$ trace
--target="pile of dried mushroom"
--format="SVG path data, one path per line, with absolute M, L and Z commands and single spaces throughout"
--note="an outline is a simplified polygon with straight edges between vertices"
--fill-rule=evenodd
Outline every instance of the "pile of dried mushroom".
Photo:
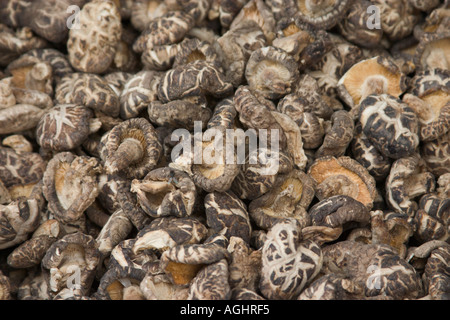
M 426 0 L 41 0 L 0 0 L 0 299 L 112 299 L 116 300 L 143 299 L 260 299 L 450 299 L 450 1 Z M 249 153 L 243 163 L 191 163 L 193 154 L 173 159 L 172 152 L 181 142 L 171 139 L 176 128 L 194 132 L 197 120 L 204 132 L 208 129 L 279 130 L 278 148 L 259 146 L 279 161 L 278 171 L 267 174 L 263 164 L 251 162 Z M 368 28 L 372 6 L 378 8 L 379 28 Z M 211 148 L 211 141 L 203 141 L 201 149 Z

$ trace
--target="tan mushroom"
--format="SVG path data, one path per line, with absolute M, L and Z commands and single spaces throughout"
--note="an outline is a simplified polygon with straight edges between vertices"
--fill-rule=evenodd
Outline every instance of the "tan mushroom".
M 315 161 L 308 170 L 309 175 L 317 182 L 316 195 L 320 200 L 336 195 L 347 195 L 364 204 L 370 211 L 376 196 L 376 187 L 374 178 L 368 173 L 366 169 L 355 160 L 349 157 L 343 156 L 338 158 L 332 157 L 325 157 L 317 159 Z

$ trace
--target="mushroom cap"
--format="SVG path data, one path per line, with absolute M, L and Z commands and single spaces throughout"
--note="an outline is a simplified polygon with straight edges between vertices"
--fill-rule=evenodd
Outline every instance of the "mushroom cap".
M 143 110 L 149 106 L 151 102 L 157 100 L 157 85 L 160 79 L 160 74 L 153 71 L 141 71 L 129 77 L 125 83 L 122 91 L 120 95 L 120 117 L 123 119 L 127 119 L 137 117 L 140 113 Z
M 286 220 L 272 226 L 267 235 L 267 238 L 262 249 L 262 262 L 261 279 L 259 288 L 263 296 L 268 299 L 281 300 L 289 300 L 295 298 L 308 283 L 313 280 L 320 270 L 322 266 L 322 251 L 319 245 L 310 240 L 300 242 L 301 238 L 301 232 L 299 223 L 291 220 Z
M 406 77 L 393 62 L 382 56 L 375 57 L 363 60 L 353 65 L 339 80 L 337 86 L 339 97 L 349 106 L 353 108 L 359 105 L 364 98 L 371 94 L 380 94 L 385 93 L 398 98 L 406 89 Z
M 335 195 L 327 198 L 312 206 L 308 213 L 311 215 L 312 225 L 323 226 L 334 228 L 341 226 L 349 222 L 355 221 L 363 226 L 369 224 L 370 220 L 370 213 L 366 206 L 360 202 L 349 196 L 343 195 Z
M 134 179 L 131 184 L 131 191 L 136 193 L 139 203 L 144 211 L 153 218 L 172 215 L 179 217 L 183 217 L 190 216 L 193 212 L 197 196 L 195 185 L 187 173 L 180 170 L 167 167 L 152 170 L 141 180 Z
M 182 11 L 179 10 L 175 11 L 171 11 L 163 14 L 150 21 L 150 22 L 133 44 L 133 50 L 138 53 L 153 49 L 155 46 L 159 46 L 173 44 L 182 40 L 187 32 L 193 27 L 194 23 L 192 16 Z
M 84 212 L 94 201 L 99 192 L 97 175 L 101 172 L 102 167 L 98 159 L 85 156 L 76 156 L 72 153 L 68 152 L 62 152 L 55 155 L 49 162 L 43 177 L 43 193 L 48 202 L 48 208 L 55 216 L 58 221 L 65 224 L 69 223 L 74 223 L 82 218 Z
M 294 58 L 281 49 L 271 46 L 267 46 L 253 51 L 246 65 L 245 76 L 251 91 L 266 98 L 273 99 L 279 98 L 286 94 L 290 93 L 299 76 L 298 66 Z
M 190 285 L 189 290 L 188 300 L 226 300 L 230 299 L 231 291 L 228 281 L 229 273 L 227 259 L 222 259 L 219 261 L 208 265 L 201 269 L 193 279 Z
M 420 39 L 419 45 L 417 46 L 414 61 L 418 72 L 428 69 L 438 68 L 445 69 L 449 70 L 450 58 L 449 50 L 450 44 L 450 33 L 447 29 L 446 31 L 437 33 L 425 33 Z
M 122 171 L 128 178 L 142 178 L 151 170 L 156 166 L 161 155 L 162 147 L 157 137 L 154 127 L 144 118 L 131 118 L 117 125 L 103 136 L 103 145 L 100 153 L 101 157 L 105 162 L 105 168 L 108 170 L 117 170 Z M 131 139 L 137 143 L 143 155 L 137 159 L 124 168 L 120 168 L 119 163 L 124 159 L 118 158 L 124 156 L 131 157 L 136 155 L 130 154 L 131 150 L 124 150 L 124 155 L 119 148 L 127 139 Z
M 421 148 L 421 154 L 422 158 L 425 162 L 429 171 L 435 175 L 436 177 L 441 176 L 449 172 L 450 156 L 450 132 L 448 132 L 434 141 L 424 142 Z
M 374 178 L 370 175 L 364 167 L 355 160 L 346 156 L 342 156 L 337 158 L 329 156 L 320 158 L 315 160 L 308 170 L 308 174 L 314 179 L 317 185 L 316 190 L 316 196 L 321 200 L 325 199 L 331 196 L 338 195 L 344 195 L 349 196 L 362 203 L 370 210 L 376 197 L 376 186 Z
M 8 134 L 17 133 L 35 128 L 43 115 L 44 115 L 46 111 L 33 105 L 27 104 L 16 104 L 5 109 L 0 109 L 0 134 Z
M 81 105 L 73 104 L 59 104 L 48 110 L 40 119 L 36 129 L 37 141 L 41 147 L 56 151 L 69 151 L 81 145 L 87 138 L 91 132 L 90 129 L 91 120 L 94 116 L 93 111 Z
M 307 22 L 311 24 L 320 29 L 328 30 L 334 27 L 344 16 L 348 9 L 352 3 L 352 1 L 348 0 L 339 1 L 337 0 L 326 1 L 326 2 L 310 0 L 300 0 L 296 1 L 297 11 L 296 15 L 303 21 Z
M 137 253 L 143 250 L 147 250 L 149 249 L 162 252 L 178 245 L 191 244 L 197 244 L 206 239 L 208 231 L 205 225 L 195 218 L 187 217 L 180 218 L 176 217 L 162 217 L 155 219 L 148 225 L 139 231 L 136 241 L 133 246 L 133 251 Z
M 224 235 L 229 239 L 232 237 L 240 237 L 248 243 L 250 239 L 252 228 L 245 203 L 241 200 L 231 191 L 225 192 L 213 192 L 206 195 L 204 199 L 205 209 L 207 224 L 213 231 Z
M 56 88 L 55 99 L 59 104 L 75 104 L 82 105 L 107 116 L 116 117 L 120 114 L 120 102 L 119 98 L 104 78 L 98 75 L 90 73 L 71 73 L 61 79 Z
M 417 116 L 413 109 L 396 97 L 386 94 L 379 95 L 370 95 L 361 102 L 359 106 L 359 119 L 364 133 L 373 145 L 384 155 L 390 158 L 397 159 L 411 155 L 415 150 L 419 144 L 418 129 L 419 125 Z
M 81 72 L 94 73 L 103 73 L 108 69 L 113 61 L 122 33 L 121 16 L 115 2 L 110 0 L 106 1 L 95 0 L 86 3 L 81 10 L 79 16 L 79 28 L 70 28 L 67 46 L 69 60 L 73 68 Z
M 253 220 L 260 228 L 267 229 L 271 228 L 276 222 L 290 218 L 297 220 L 303 227 L 308 225 L 309 216 L 306 214 L 306 210 L 314 197 L 315 183 L 311 176 L 299 170 L 294 169 L 287 174 L 279 176 L 276 182 L 272 187 L 272 189 L 260 197 L 250 202 L 249 207 L 249 213 Z
M 50 288 L 53 292 L 57 293 L 67 285 L 66 281 L 68 276 L 75 272 L 74 268 L 79 268 L 80 276 L 80 285 L 83 293 L 87 294 L 91 286 L 94 279 L 96 269 L 100 260 L 100 255 L 94 237 L 80 232 L 76 232 L 65 236 L 52 244 L 46 253 L 42 261 L 42 267 L 50 273 L 49 282 Z
M 145 272 L 142 270 L 132 268 L 122 267 L 117 267 L 109 269 L 106 272 L 102 277 L 99 284 L 96 294 L 100 299 L 111 300 L 124 300 L 126 293 L 126 288 L 133 286 L 139 286 L 141 281 L 145 278 Z

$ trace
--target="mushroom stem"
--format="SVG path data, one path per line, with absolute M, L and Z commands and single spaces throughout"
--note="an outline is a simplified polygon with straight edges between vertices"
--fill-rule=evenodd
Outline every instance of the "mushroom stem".
M 140 160 L 144 156 L 144 151 L 141 144 L 139 140 L 132 138 L 126 138 L 119 146 L 115 153 L 105 163 L 106 170 L 108 174 L 113 174 L 124 169 Z

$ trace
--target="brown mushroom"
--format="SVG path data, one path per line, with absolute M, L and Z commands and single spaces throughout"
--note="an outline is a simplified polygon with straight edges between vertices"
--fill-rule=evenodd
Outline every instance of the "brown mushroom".
M 338 158 L 332 157 L 323 157 L 315 160 L 308 170 L 309 175 L 314 179 L 317 184 L 316 191 L 316 196 L 321 200 L 325 199 L 331 196 L 338 195 L 347 195 L 364 204 L 370 211 L 376 196 L 376 187 L 374 178 L 368 173 L 366 169 L 355 160 L 349 157 L 343 156 Z

